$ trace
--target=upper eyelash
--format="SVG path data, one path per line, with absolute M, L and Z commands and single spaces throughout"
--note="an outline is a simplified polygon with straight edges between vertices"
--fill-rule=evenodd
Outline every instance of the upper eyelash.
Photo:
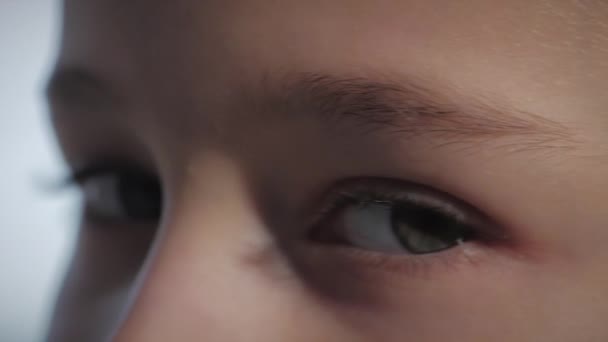
M 357 191 L 351 191 L 341 190 L 334 195 L 333 203 L 330 203 L 330 206 L 323 209 L 321 213 L 328 214 L 343 207 L 348 204 L 356 204 L 360 205 L 373 204 L 379 204 L 394 205 L 405 202 L 415 204 L 432 209 L 436 209 L 441 213 L 459 222 L 466 223 L 468 215 L 459 209 L 449 203 L 440 203 L 435 199 L 429 198 L 423 201 L 414 197 L 418 195 L 412 196 L 411 192 L 404 190 L 380 190 L 372 184 Z
M 384 203 L 388 205 L 397 205 L 401 202 L 417 204 L 430 209 L 436 209 L 439 214 L 445 215 L 462 224 L 474 227 L 477 238 L 488 242 L 510 240 L 510 236 L 503 227 L 485 215 L 475 207 L 462 200 L 442 191 L 434 189 L 428 186 L 400 180 L 370 177 L 372 178 L 357 178 L 344 180 L 331 188 L 329 192 L 325 193 L 319 201 L 322 205 L 313 212 L 311 224 L 312 231 L 316 231 L 333 218 L 339 210 L 349 204 Z
M 155 177 L 153 173 L 149 172 L 138 166 L 131 163 L 119 162 L 114 161 L 110 162 L 103 162 L 81 168 L 74 171 L 64 179 L 63 184 L 67 186 L 81 185 L 88 180 L 94 177 L 107 174 L 133 174 L 142 175 L 145 177 Z

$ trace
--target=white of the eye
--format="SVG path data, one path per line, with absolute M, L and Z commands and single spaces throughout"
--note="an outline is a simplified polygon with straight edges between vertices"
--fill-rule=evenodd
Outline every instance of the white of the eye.
M 120 186 L 118 177 L 111 175 L 104 175 L 88 181 L 83 185 L 82 192 L 85 205 L 94 215 L 106 218 L 121 218 L 126 214 L 122 204 L 119 186 Z
M 372 203 L 346 208 L 343 216 L 343 230 L 344 238 L 351 244 L 356 247 L 372 250 L 390 253 L 404 253 L 406 251 L 395 234 L 392 227 L 391 208 L 387 205 Z

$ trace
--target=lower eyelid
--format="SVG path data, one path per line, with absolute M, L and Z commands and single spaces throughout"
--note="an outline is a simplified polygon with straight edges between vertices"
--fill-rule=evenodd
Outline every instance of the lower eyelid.
M 491 257 L 491 247 L 477 242 L 464 242 L 452 248 L 440 252 L 422 255 L 402 254 L 388 254 L 380 252 L 365 250 L 342 245 L 318 245 L 310 246 L 309 253 L 316 262 L 335 265 L 340 269 L 348 269 L 354 272 L 367 272 L 382 273 L 410 278 L 422 278 L 431 277 L 435 274 L 450 272 L 455 272 L 464 267 L 478 267 Z

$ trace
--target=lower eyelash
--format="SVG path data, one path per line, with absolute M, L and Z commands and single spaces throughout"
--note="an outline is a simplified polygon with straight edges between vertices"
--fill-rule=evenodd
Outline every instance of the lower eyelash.
M 483 263 L 488 257 L 488 249 L 476 242 L 463 242 L 457 246 L 437 253 L 421 255 L 389 254 L 339 245 L 314 246 L 317 255 L 323 258 L 318 262 L 336 262 L 352 272 L 359 272 L 362 268 L 366 272 L 370 272 L 410 278 L 432 278 L 433 275 L 456 271 L 462 267 L 476 267 Z

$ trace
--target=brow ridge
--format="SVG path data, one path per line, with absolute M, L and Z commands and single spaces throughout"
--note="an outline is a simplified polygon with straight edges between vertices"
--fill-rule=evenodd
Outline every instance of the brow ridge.
M 348 123 L 365 133 L 388 132 L 397 135 L 401 138 L 418 138 L 431 135 L 443 144 L 456 143 L 468 143 L 472 144 L 503 139 L 511 139 L 507 143 L 513 150 L 517 144 L 521 150 L 560 149 L 573 148 L 579 143 L 571 128 L 557 121 L 503 104 L 497 104 L 480 96 L 476 97 L 453 94 L 448 95 L 415 82 L 400 80 L 373 79 L 368 77 L 342 77 L 320 73 L 298 73 L 285 75 L 279 82 L 270 82 L 279 86 L 263 86 L 270 94 L 273 104 L 280 103 L 284 110 L 319 116 L 331 126 L 338 126 Z

